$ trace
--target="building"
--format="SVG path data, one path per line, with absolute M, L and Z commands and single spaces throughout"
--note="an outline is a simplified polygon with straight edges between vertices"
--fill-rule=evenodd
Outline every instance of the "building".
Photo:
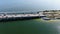
M 45 10 L 47 11 L 43 11 L 43 15 L 44 15 L 49 18 L 55 18 L 53 19 L 58 18 L 60 18 L 60 10 Z

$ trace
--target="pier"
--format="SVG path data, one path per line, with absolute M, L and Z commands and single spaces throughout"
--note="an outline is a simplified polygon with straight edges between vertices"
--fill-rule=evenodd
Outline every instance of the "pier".
M 0 13 L 0 21 L 7 21 L 20 20 L 25 20 L 29 19 L 42 18 L 43 20 L 47 20 L 56 19 L 60 19 L 60 10 L 44 10 L 46 11 L 42 11 L 34 13 Z
M 0 21 L 9 21 L 20 20 L 24 20 L 31 19 L 40 18 L 40 15 L 38 14 L 14 14 L 16 13 L 10 14 L 11 13 L 3 14 L 4 13 L 0 14 Z

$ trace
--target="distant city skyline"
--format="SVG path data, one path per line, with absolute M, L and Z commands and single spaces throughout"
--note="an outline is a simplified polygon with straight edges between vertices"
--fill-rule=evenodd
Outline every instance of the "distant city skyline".
M 51 10 L 56 9 L 57 10 L 58 9 L 59 11 L 60 7 L 60 0 L 0 0 L 0 10 L 5 9 L 12 9 L 10 8 L 14 9 L 18 9 L 24 11 L 29 11 L 32 10 L 30 11 L 34 10 L 32 11 L 37 10 L 35 11 L 42 10 Z

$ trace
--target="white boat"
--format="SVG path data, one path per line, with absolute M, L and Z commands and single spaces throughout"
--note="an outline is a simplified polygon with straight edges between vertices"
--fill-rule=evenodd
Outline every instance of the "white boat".
M 44 17 L 41 19 L 46 20 L 52 20 L 50 18 Z

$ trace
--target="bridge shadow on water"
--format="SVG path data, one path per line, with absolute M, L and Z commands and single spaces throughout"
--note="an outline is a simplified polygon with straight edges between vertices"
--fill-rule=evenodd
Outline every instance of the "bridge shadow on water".
M 0 34 L 58 34 L 58 31 L 56 27 L 55 23 L 51 23 L 40 21 L 36 21 L 36 19 L 33 19 L 29 20 L 25 20 L 19 21 L 21 20 L 17 21 L 9 21 L 11 22 L 7 21 L 9 22 L 4 22 L 0 23 Z M 37 20 L 39 20 L 38 18 Z

